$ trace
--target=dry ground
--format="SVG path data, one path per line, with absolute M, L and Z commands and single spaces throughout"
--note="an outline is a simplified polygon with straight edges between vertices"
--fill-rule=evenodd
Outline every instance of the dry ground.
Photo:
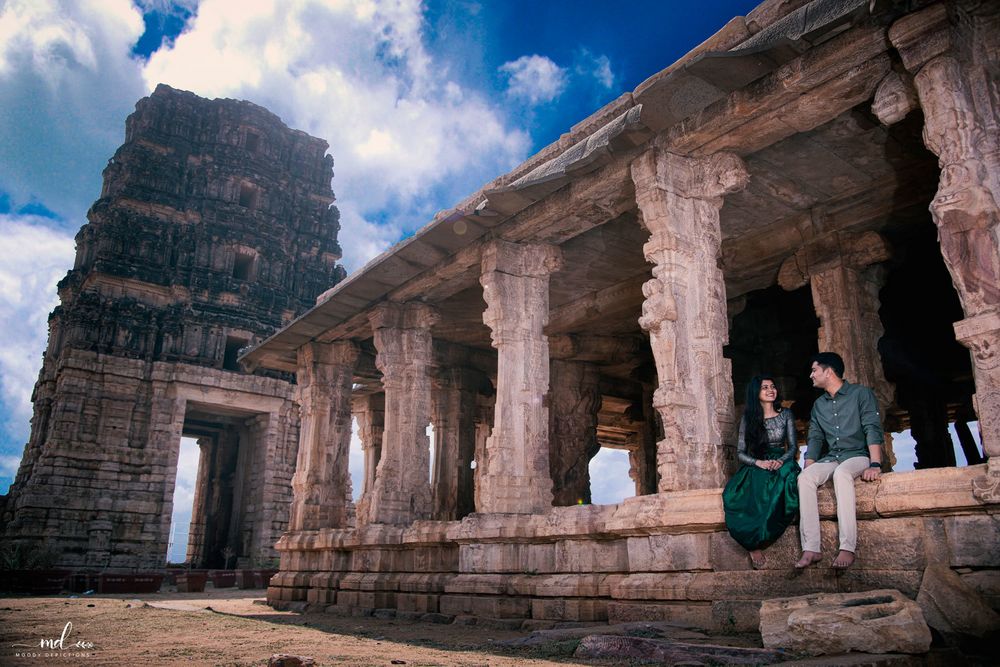
M 0 665 L 207 665 L 252 666 L 265 665 L 272 654 L 283 653 L 312 656 L 318 665 L 358 666 L 404 664 L 411 666 L 448 665 L 488 665 L 492 667 L 540 667 L 549 665 L 612 664 L 604 661 L 582 661 L 571 656 L 576 642 L 530 650 L 513 650 L 496 646 L 497 642 L 529 634 L 524 631 L 499 630 L 451 624 L 441 625 L 408 621 L 281 612 L 253 601 L 264 597 L 264 591 L 221 590 L 202 593 L 163 593 L 141 596 L 95 596 L 35 598 L 0 598 Z M 68 621 L 73 623 L 64 651 L 39 648 L 41 639 L 59 640 Z M 68 649 L 78 642 L 93 642 L 93 649 Z

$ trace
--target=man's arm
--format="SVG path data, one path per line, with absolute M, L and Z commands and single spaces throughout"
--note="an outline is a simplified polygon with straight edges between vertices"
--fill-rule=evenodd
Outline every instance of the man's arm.
M 807 439 L 807 447 L 805 457 L 803 464 L 803 468 L 807 467 L 817 460 L 821 454 L 823 445 L 825 441 L 823 430 L 818 421 L 816 407 L 814 406 L 811 412 L 810 422 Z
M 873 392 L 867 386 L 859 397 L 859 414 L 868 447 L 871 464 L 879 464 L 879 467 L 871 467 L 862 472 L 862 478 L 866 481 L 873 481 L 879 477 L 881 471 L 882 453 L 882 445 L 884 441 L 884 433 L 876 399 Z

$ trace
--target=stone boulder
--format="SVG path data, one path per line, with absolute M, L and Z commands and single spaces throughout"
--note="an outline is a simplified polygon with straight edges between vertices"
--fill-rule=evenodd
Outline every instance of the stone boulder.
M 944 564 L 932 564 L 925 569 L 918 594 L 916 599 L 929 626 L 939 632 L 946 642 L 953 645 L 963 644 L 963 637 L 982 639 L 997 636 L 1000 632 L 1000 616 L 986 604 L 980 595 L 956 573 Z
M 931 634 L 918 604 L 893 588 L 856 593 L 820 594 L 765 600 L 760 609 L 760 630 L 765 647 L 812 655 L 827 655 L 857 651 L 871 653 L 924 653 L 930 648 Z

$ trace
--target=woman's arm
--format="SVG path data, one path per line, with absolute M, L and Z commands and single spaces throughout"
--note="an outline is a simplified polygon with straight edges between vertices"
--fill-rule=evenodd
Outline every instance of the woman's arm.
M 751 456 L 747 452 L 747 447 L 745 437 L 745 419 L 741 418 L 740 422 L 737 449 L 737 459 L 744 465 L 752 466 L 757 463 L 757 459 Z
M 788 407 L 783 410 L 785 417 L 785 430 L 786 452 L 779 459 L 783 465 L 786 462 L 794 459 L 798 452 L 797 437 L 794 415 Z

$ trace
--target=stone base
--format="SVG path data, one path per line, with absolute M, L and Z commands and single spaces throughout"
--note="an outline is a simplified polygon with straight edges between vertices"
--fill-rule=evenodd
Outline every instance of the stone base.
M 269 605 L 303 600 L 358 612 L 382 609 L 488 619 L 519 619 L 540 622 L 589 622 L 670 621 L 710 631 L 756 631 L 762 600 L 816 593 L 841 593 L 893 588 L 913 599 L 918 594 L 924 569 L 932 563 L 946 563 L 988 593 L 1000 579 L 1000 537 L 995 516 L 999 506 L 984 504 L 973 495 L 973 480 L 983 475 L 985 466 L 885 474 L 879 483 L 857 482 L 859 525 L 858 562 L 847 572 L 836 572 L 828 566 L 837 550 L 835 507 L 829 485 L 820 490 L 824 562 L 801 572 L 792 567 L 800 552 L 795 525 L 764 553 L 768 562 L 762 570 L 751 569 L 747 555 L 725 531 L 720 489 L 691 491 L 630 498 L 617 505 L 555 508 L 541 515 L 473 514 L 459 522 L 418 522 L 408 528 L 367 526 L 357 530 L 287 533 L 278 543 L 283 568 L 268 591 Z

